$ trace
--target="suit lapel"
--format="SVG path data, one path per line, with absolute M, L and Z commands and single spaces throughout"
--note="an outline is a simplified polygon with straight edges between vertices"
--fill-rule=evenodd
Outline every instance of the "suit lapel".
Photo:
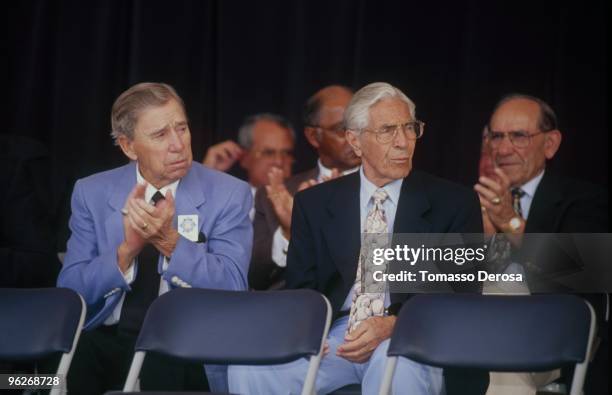
M 428 233 L 431 229 L 431 223 L 424 218 L 424 214 L 430 209 L 430 204 L 427 198 L 427 193 L 424 187 L 420 173 L 412 171 L 403 181 L 396 213 L 393 232 L 396 233 Z
M 558 204 L 563 200 L 563 196 L 554 177 L 547 173 L 545 173 L 537 188 L 533 199 L 531 205 L 525 229 L 525 233 L 551 233 L 555 231 L 555 223 L 550 219 L 557 218 Z
M 335 194 L 331 198 L 326 208 L 328 217 L 328 220 L 323 229 L 323 235 L 332 259 L 338 270 L 343 278 L 348 279 L 354 278 L 356 274 L 356 268 L 360 247 L 360 217 L 359 196 L 360 180 L 358 172 L 338 180 L 338 187 Z
M 125 166 L 119 177 L 115 186 L 109 197 L 108 204 L 111 209 L 109 214 L 106 219 L 105 224 L 106 234 L 108 238 L 108 242 L 110 246 L 118 246 L 124 241 L 123 220 L 121 210 L 123 208 L 129 194 L 136 184 L 136 163 L 132 161 L 129 165 Z
M 177 221 L 179 215 L 198 215 L 198 227 L 201 232 L 204 222 L 199 213 L 199 207 L 205 204 L 206 200 L 201 182 L 198 178 L 194 168 L 193 163 L 187 174 L 183 177 L 178 185 L 175 202 L 175 216 Z

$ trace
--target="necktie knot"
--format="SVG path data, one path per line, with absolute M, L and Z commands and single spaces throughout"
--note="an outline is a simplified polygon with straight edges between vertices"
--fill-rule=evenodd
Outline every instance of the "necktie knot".
M 154 195 L 153 195 L 151 199 L 153 203 L 153 205 L 156 205 L 160 200 L 164 200 L 165 198 L 163 194 L 159 191 L 156 191 Z
M 376 190 L 372 196 L 375 205 L 380 205 L 389 197 L 387 193 L 383 188 L 380 188 Z
M 515 199 L 520 199 L 527 193 L 524 191 L 520 188 L 512 188 L 511 191 L 512 197 Z

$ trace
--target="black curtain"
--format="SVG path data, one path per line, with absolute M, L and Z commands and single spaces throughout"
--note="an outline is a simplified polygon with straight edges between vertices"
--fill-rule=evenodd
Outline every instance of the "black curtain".
M 608 185 L 606 9 L 604 1 L 583 2 L 489 1 L 369 1 L 365 0 L 257 1 L 217 0 L 203 1 L 18 1 L 4 7 L 4 62 L 8 69 L 8 105 L 2 105 L 4 126 L 0 132 L 32 137 L 48 147 L 53 165 L 55 200 L 65 202 L 75 179 L 127 162 L 110 138 L 110 108 L 115 97 L 132 84 L 143 81 L 162 81 L 172 84 L 185 100 L 191 124 L 194 158 L 201 159 L 208 145 L 233 137 L 245 116 L 260 111 L 278 112 L 293 121 L 299 136 L 295 171 L 312 167 L 316 158 L 301 134 L 301 109 L 306 98 L 325 84 L 342 83 L 357 89 L 370 82 L 387 81 L 401 88 L 417 104 L 417 116 L 428 124 L 416 150 L 415 166 L 468 185 L 476 179 L 481 131 L 496 100 L 505 93 L 520 92 L 536 95 L 549 102 L 558 113 L 564 142 L 551 167 L 565 174 Z

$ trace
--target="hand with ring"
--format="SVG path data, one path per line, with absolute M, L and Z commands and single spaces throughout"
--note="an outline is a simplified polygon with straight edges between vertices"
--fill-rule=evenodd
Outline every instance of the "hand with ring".
M 507 175 L 500 168 L 496 167 L 494 171 L 498 179 L 494 179 L 484 176 L 480 177 L 478 183 L 473 187 L 478 194 L 482 209 L 483 219 L 483 223 L 491 223 L 498 232 L 503 232 L 507 227 L 508 222 L 516 215 L 513 208 L 510 190 L 511 182 Z

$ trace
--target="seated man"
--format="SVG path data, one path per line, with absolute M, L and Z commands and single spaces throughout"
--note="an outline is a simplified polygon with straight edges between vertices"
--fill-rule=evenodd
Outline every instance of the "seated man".
M 232 177 L 192 162 L 191 139 L 183 101 L 169 85 L 158 83 L 141 83 L 131 87 L 116 99 L 111 114 L 112 136 L 130 161 L 127 165 L 91 176 L 77 181 L 72 197 L 71 233 L 63 266 L 58 279 L 58 286 L 70 288 L 81 294 L 87 303 L 88 316 L 68 377 L 68 392 L 78 394 L 99 394 L 111 389 L 122 389 L 134 351 L 134 344 L 149 304 L 160 294 L 177 287 L 194 287 L 237 290 L 246 290 L 253 229 L 247 215 L 253 199 L 247 184 Z M 141 388 L 159 390 L 204 389 L 204 372 L 201 364 L 180 363 L 173 359 L 152 354 L 146 358 L 141 376 Z
M 361 233 L 437 233 L 454 232 L 477 233 L 483 230 L 476 193 L 457 185 L 411 168 L 417 139 L 423 134 L 423 123 L 416 119 L 414 103 L 398 89 L 386 83 L 373 83 L 356 92 L 345 111 L 346 139 L 363 162 L 358 172 L 317 185 L 296 194 L 292 214 L 291 237 L 287 259 L 286 280 L 288 288 L 308 288 L 318 290 L 330 300 L 335 318 L 327 340 L 327 353 L 322 360 L 316 382 L 316 393 L 328 393 L 348 384 L 360 383 L 364 394 L 378 393 L 386 358 L 386 353 L 398 310 L 409 295 L 385 292 L 364 295 L 357 273 L 362 265 L 360 261 Z M 230 366 L 229 371 L 229 385 L 231 393 L 250 394 L 298 393 L 307 370 L 307 361 L 303 359 L 288 364 L 272 366 Z M 405 359 L 400 359 L 393 381 L 393 392 L 400 394 L 440 394 L 444 390 L 442 369 L 427 366 Z M 377 297 L 376 305 L 389 308 L 359 310 L 355 307 L 366 297 Z
M 282 116 L 270 113 L 261 113 L 247 117 L 240 127 L 238 134 L 238 141 L 239 145 L 230 140 L 211 146 L 207 151 L 202 163 L 206 166 L 222 171 L 228 171 L 237 161 L 246 173 L 246 179 L 251 187 L 253 198 L 258 188 L 268 184 L 268 174 L 272 168 L 281 172 L 284 179 L 291 175 L 294 158 L 293 153 L 295 142 L 295 133 L 290 123 Z M 253 222 L 255 212 L 253 208 L 249 215 Z
M 255 196 L 254 243 L 249 275 L 249 284 L 251 288 L 257 289 L 280 288 L 283 283 L 282 278 L 286 264 L 286 256 L 290 235 L 291 212 L 293 204 L 293 196 L 297 191 L 327 180 L 356 171 L 360 163 L 360 158 L 356 156 L 345 138 L 343 119 L 345 109 L 352 97 L 352 91 L 346 86 L 332 85 L 320 89 L 307 100 L 304 111 L 304 136 L 317 152 L 319 159 L 316 167 L 295 175 L 285 181 L 283 172 L 275 168 L 269 172 L 270 184 L 259 189 Z
M 530 288 L 522 292 L 537 292 L 544 285 L 555 284 L 546 282 L 546 271 L 565 265 L 573 264 L 575 258 L 565 252 L 574 247 L 571 242 L 561 248 L 547 243 L 535 248 L 542 236 L 528 234 L 557 233 L 606 233 L 610 231 L 608 216 L 608 193 L 604 188 L 557 174 L 547 167 L 547 163 L 554 158 L 563 140 L 555 112 L 548 104 L 539 98 L 524 94 L 511 94 L 502 98 L 495 106 L 489 120 L 484 142 L 486 151 L 493 165 L 492 170 L 480 178 L 474 188 L 478 193 L 483 209 L 482 213 L 485 232 L 506 238 L 514 244 L 521 245 L 525 254 L 514 254 L 509 258 L 501 261 L 500 271 L 525 273 Z M 608 394 L 609 382 L 608 332 L 609 300 L 608 294 L 582 294 L 593 306 L 597 315 L 599 349 L 594 349 L 594 359 L 589 368 L 585 388 L 586 393 L 602 392 Z M 565 380 L 570 380 L 572 375 L 565 371 Z

